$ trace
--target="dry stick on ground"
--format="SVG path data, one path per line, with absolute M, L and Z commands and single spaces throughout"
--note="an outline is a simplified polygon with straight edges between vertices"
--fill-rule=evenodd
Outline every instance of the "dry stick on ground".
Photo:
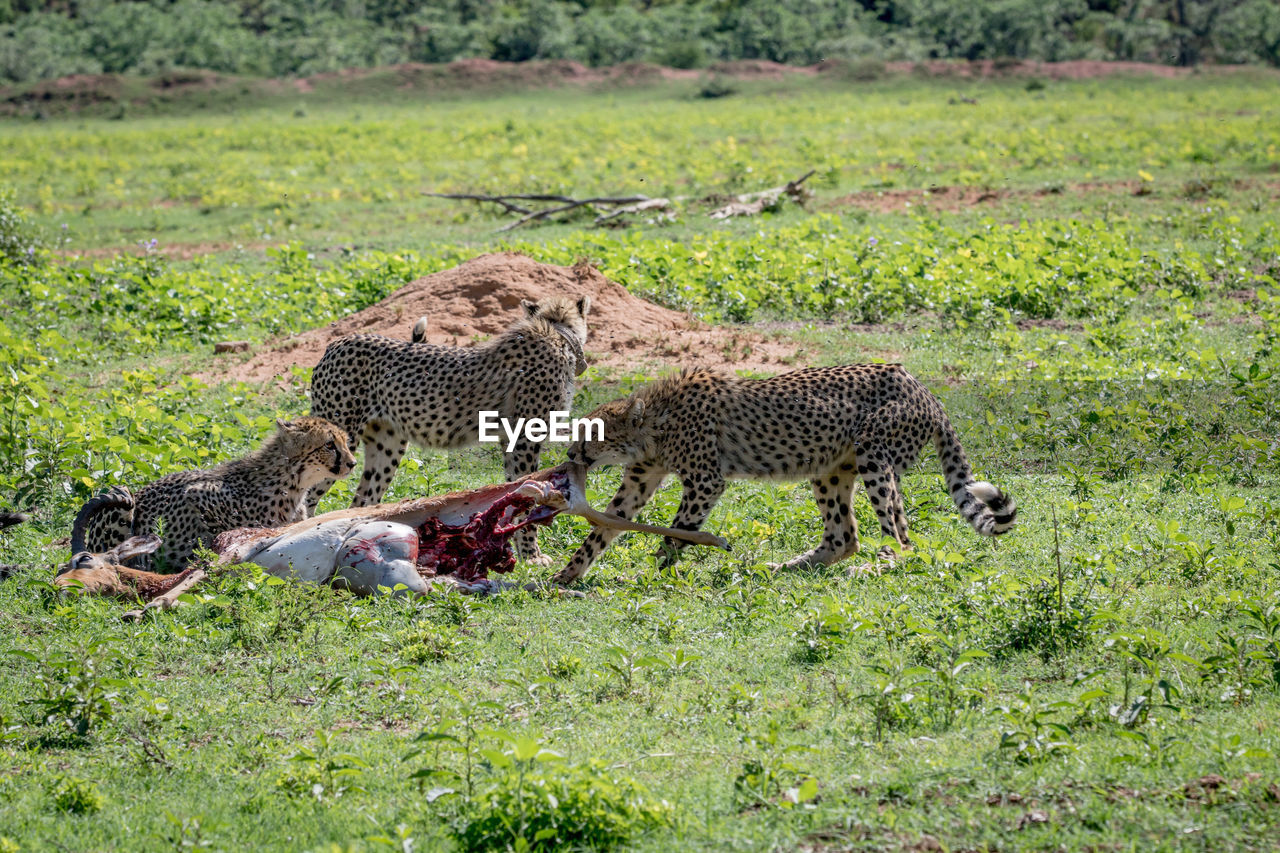
M 683 201 L 686 197 L 681 196 L 672 198 L 653 198 L 633 204 L 618 207 L 611 211 L 597 216 L 593 224 L 598 225 L 623 215 L 657 210 L 666 211 L 673 207 L 674 202 Z
M 782 186 L 753 193 L 738 195 L 728 204 L 710 213 L 710 218 L 721 219 L 745 215 L 754 215 L 777 207 L 784 196 L 790 197 L 800 205 L 813 194 L 800 186 L 817 171 L 812 169 L 802 176 Z
M 594 197 L 583 199 L 575 199 L 568 196 L 552 194 L 516 194 L 484 195 L 469 193 L 424 193 L 430 197 L 497 203 L 509 212 L 521 214 L 521 218 L 499 229 L 499 233 L 509 231 L 529 223 L 585 206 L 593 207 L 606 206 L 617 207 L 651 201 L 650 197 L 638 195 L 619 197 Z M 553 205 L 535 210 L 515 203 L 521 201 L 551 203 Z
M 471 193 L 447 193 L 425 192 L 425 196 L 429 197 L 497 204 L 506 212 L 519 215 L 519 219 L 498 229 L 499 233 L 516 229 L 524 225 L 583 207 L 590 207 L 596 214 L 595 224 L 601 224 L 624 214 L 669 208 L 688 197 L 654 198 L 642 195 L 592 197 L 579 199 L 559 194 L 537 193 L 485 194 Z M 756 192 L 735 196 L 732 203 L 710 214 L 713 218 L 756 213 L 775 205 L 784 194 L 801 203 L 809 192 L 800 186 L 817 171 L 812 169 L 804 175 L 782 186 Z M 523 202 L 541 203 L 548 206 L 536 208 Z

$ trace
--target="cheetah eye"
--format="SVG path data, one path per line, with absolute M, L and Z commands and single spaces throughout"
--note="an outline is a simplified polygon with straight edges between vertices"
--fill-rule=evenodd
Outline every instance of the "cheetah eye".
M 336 451 L 336 443 L 331 439 L 326 446 L 327 449 Z

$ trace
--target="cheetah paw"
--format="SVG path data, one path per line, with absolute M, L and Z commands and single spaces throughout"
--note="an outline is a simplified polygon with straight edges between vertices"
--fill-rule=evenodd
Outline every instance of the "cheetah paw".
M 541 593 L 552 597 L 571 598 L 585 598 L 586 594 L 582 591 L 570 589 L 557 585 L 554 581 L 550 583 L 533 581 L 525 584 L 524 589 L 530 592 Z

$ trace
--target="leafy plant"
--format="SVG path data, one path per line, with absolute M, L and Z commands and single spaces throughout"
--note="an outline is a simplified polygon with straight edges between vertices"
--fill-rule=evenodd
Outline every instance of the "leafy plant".
M 14 650 L 10 653 L 35 664 L 34 686 L 41 695 L 24 701 L 37 710 L 43 723 L 63 728 L 79 738 L 87 737 L 93 728 L 100 723 L 111 719 L 122 699 L 121 691 L 129 685 L 128 680 L 105 675 L 102 670 L 113 665 L 113 656 L 104 650 L 102 641 L 92 641 L 73 651 L 53 649 L 41 656 L 31 651 Z
M 39 253 L 43 246 L 34 226 L 29 222 L 28 217 L 16 201 L 16 193 L 10 188 L 0 188 L 0 263 L 7 261 L 16 264 L 29 265 L 42 259 Z
M 396 633 L 396 645 L 399 655 L 403 660 L 413 663 L 423 663 L 441 661 L 453 656 L 461 645 L 461 640 L 456 629 L 449 626 L 436 626 L 428 624 L 420 624 L 414 627 Z
M 459 844 L 467 850 L 552 850 L 569 848 L 610 849 L 624 846 L 645 833 L 674 824 L 674 808 L 664 800 L 658 800 L 633 779 L 609 770 L 601 761 L 572 765 L 536 739 L 497 733 L 503 742 L 501 748 L 480 750 L 493 771 L 476 795 L 467 802 L 461 818 L 451 831 Z
M 564 654 L 554 659 L 550 659 L 545 662 L 545 669 L 548 675 L 552 678 L 560 680 L 571 678 L 582 670 L 583 664 L 582 660 L 576 656 Z
M 310 797 L 318 800 L 339 798 L 350 792 L 363 792 L 364 788 L 356 784 L 369 765 L 356 754 L 337 750 L 334 734 L 318 728 L 314 733 L 314 747 L 301 747 L 286 759 L 293 765 L 277 779 L 277 787 L 290 796 L 299 797 Z
M 810 751 L 808 747 L 782 744 L 780 740 L 780 728 L 776 721 L 772 721 L 763 734 L 745 734 L 742 738 L 743 746 L 752 751 L 752 756 L 743 762 L 741 770 L 734 780 L 734 793 L 740 807 L 774 806 L 786 809 L 807 804 L 817 797 L 818 783 L 815 778 L 803 772 L 791 757 Z
M 810 610 L 794 633 L 793 637 L 798 647 L 799 658 L 812 663 L 829 659 L 841 648 L 847 645 L 858 624 L 843 603 L 827 600 L 821 607 Z
M 617 645 L 610 645 L 601 650 L 602 668 L 596 671 L 601 677 L 615 681 L 617 690 L 625 694 L 631 693 L 634 688 L 637 676 L 645 670 L 661 664 L 661 661 L 649 655 Z
M 1016 762 L 1029 763 L 1069 753 L 1077 748 L 1071 739 L 1072 732 L 1067 724 L 1055 718 L 1065 710 L 1073 706 L 1068 702 L 1042 703 L 1032 690 L 1030 683 L 1025 683 L 1023 691 L 1016 695 L 1013 701 L 1000 707 L 1000 711 L 1007 725 L 1001 732 L 999 748 L 1009 754 Z
M 49 785 L 48 791 L 55 809 L 61 812 L 79 815 L 90 815 L 101 811 L 105 804 L 105 799 L 92 782 L 68 776 L 60 776 Z
M 866 667 L 872 675 L 870 689 L 856 696 L 857 700 L 868 708 L 871 713 L 876 740 L 883 740 L 887 731 L 908 728 L 916 722 L 918 716 L 912 706 L 927 682 L 924 677 L 928 671 L 921 667 L 904 667 L 899 661 L 888 664 L 870 664 Z

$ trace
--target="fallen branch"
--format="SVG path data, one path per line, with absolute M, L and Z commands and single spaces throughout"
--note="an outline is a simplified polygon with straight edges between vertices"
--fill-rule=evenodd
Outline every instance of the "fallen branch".
M 577 198 L 560 194 L 542 193 L 517 193 L 497 194 L 425 192 L 428 197 L 497 204 L 507 213 L 518 215 L 518 219 L 498 229 L 499 234 L 584 207 L 596 213 L 594 224 L 599 225 L 629 214 L 657 211 L 668 213 L 687 197 L 655 198 L 642 195 Z M 710 213 L 711 218 L 719 219 L 743 215 L 750 215 L 777 208 L 785 196 L 802 205 L 812 194 L 801 185 L 817 171 L 812 170 L 782 186 L 736 196 L 730 203 Z
M 520 214 L 521 218 L 499 229 L 499 233 L 509 231 L 529 223 L 582 207 L 621 207 L 653 201 L 649 197 L 640 195 L 620 197 L 595 197 L 579 199 L 557 194 L 513 194 L 487 195 L 468 193 L 424 193 L 430 197 L 493 203 L 500 205 L 508 212 Z M 550 203 L 551 206 L 534 209 L 515 202 L 529 202 Z
M 598 225 L 626 214 L 656 211 L 668 212 L 674 207 L 673 201 L 683 200 L 679 198 L 674 199 L 662 198 L 651 198 L 637 203 L 619 207 L 612 211 L 598 215 L 593 224 Z
M 710 213 L 710 219 L 724 219 L 736 216 L 753 215 L 779 207 L 783 198 L 788 196 L 802 206 L 813 193 L 800 186 L 817 171 L 812 169 L 806 174 L 781 186 L 758 192 L 736 196 L 732 202 Z

